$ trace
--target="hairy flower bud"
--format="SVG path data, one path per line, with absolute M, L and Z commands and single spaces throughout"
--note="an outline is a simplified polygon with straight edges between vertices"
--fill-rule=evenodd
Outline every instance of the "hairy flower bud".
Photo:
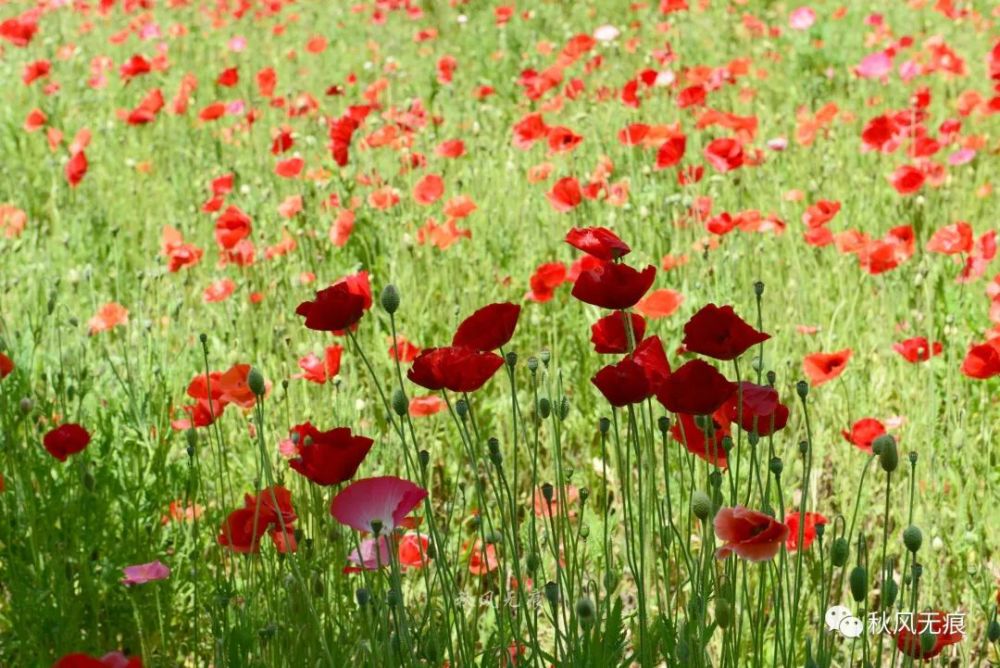
M 860 603 L 866 598 L 868 590 L 868 577 L 867 570 L 862 566 L 856 566 L 851 572 L 849 576 L 849 583 L 852 596 L 856 602 Z
M 910 552 L 915 553 L 919 550 L 922 544 L 922 532 L 918 527 L 911 525 L 904 530 L 903 535 L 904 544 Z
M 249 387 L 256 397 L 260 397 L 264 395 L 266 390 L 266 386 L 263 374 L 257 367 L 252 367 L 249 372 L 247 378 L 247 382 Z
M 393 391 L 391 402 L 392 408 L 396 415 L 402 417 L 408 412 L 408 402 L 405 394 L 403 390 L 398 388 Z
M 693 514 L 698 518 L 703 521 L 707 519 L 711 513 L 712 509 L 712 505 L 710 497 L 704 491 L 698 490 L 692 494 L 691 506 Z
M 895 440 L 891 435 L 884 434 L 876 438 L 873 444 L 873 451 L 877 445 L 879 459 L 882 469 L 888 473 L 894 472 L 898 465 L 898 453 Z
M 842 567 L 847 561 L 849 554 L 849 542 L 842 536 L 835 539 L 831 547 L 831 562 L 834 567 Z
M 384 287 L 380 297 L 381 304 L 384 310 L 391 315 L 396 312 L 400 304 L 400 295 L 396 286 L 390 283 Z

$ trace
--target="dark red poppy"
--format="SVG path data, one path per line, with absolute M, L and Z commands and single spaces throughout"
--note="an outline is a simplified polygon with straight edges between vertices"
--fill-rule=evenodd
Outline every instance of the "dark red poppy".
M 780 403 L 778 392 L 773 388 L 744 381 L 738 384 L 737 390 L 727 403 L 726 408 L 729 419 L 733 421 L 739 420 L 740 425 L 746 432 L 755 432 L 760 436 L 768 436 L 782 429 L 786 426 L 789 415 L 788 407 Z M 742 409 L 738 406 L 741 399 Z
M 612 406 L 620 407 L 641 402 L 650 396 L 651 392 L 644 369 L 631 358 L 626 358 L 617 363 L 605 366 L 592 377 L 591 382 L 597 387 Z
M 357 274 L 348 276 L 329 287 L 316 293 L 313 301 L 302 302 L 296 310 L 296 314 L 305 317 L 305 327 L 318 331 L 340 331 L 354 325 L 372 305 L 371 290 L 367 272 L 363 271 Z
M 451 346 L 447 347 L 425 349 L 417 356 L 407 374 L 408 380 L 429 390 L 447 389 L 455 392 L 471 392 L 478 389 L 489 380 L 503 364 L 503 358 L 493 352 L 483 352 L 464 347 Z
M 671 426 L 671 435 L 674 440 L 685 447 L 689 452 L 706 461 L 721 468 L 727 468 L 727 454 L 723 445 L 723 439 L 730 435 L 730 423 L 723 410 L 721 409 L 712 414 L 710 427 L 708 433 L 699 426 L 695 415 L 685 414 L 677 414 Z
M 9 357 L 2 353 L 0 353 L 0 379 L 4 378 L 12 373 L 15 367 L 14 363 Z
M 53 664 L 52 668 L 144 668 L 140 657 L 127 657 L 120 652 L 111 652 L 99 658 L 81 653 L 74 653 L 63 656 Z
M 940 342 L 929 343 L 927 339 L 923 337 L 915 337 L 893 344 L 893 350 L 898 353 L 909 362 L 914 363 L 921 362 L 929 360 L 932 356 L 936 356 L 942 353 L 943 347 Z
M 684 327 L 685 336 L 683 342 L 688 350 L 720 360 L 733 360 L 753 346 L 769 339 L 770 335 L 756 330 L 734 313 L 734 309 L 729 305 L 720 307 L 708 303 L 688 320 Z
M 882 422 L 874 418 L 862 418 L 853 424 L 850 431 L 842 430 L 843 437 L 857 447 L 868 454 L 872 454 L 872 445 L 875 439 L 882 435 L 886 434 L 886 429 Z
M 915 628 L 911 630 L 906 624 L 900 625 L 896 632 L 896 643 L 899 651 L 910 657 L 923 661 L 931 659 L 939 655 L 946 647 L 961 642 L 965 636 L 961 631 L 948 623 L 949 616 L 941 611 L 930 611 L 915 614 Z M 925 651 L 920 636 L 926 633 L 931 634 L 934 638 L 934 644 L 930 649 Z
M 655 279 L 656 271 L 655 266 L 649 265 L 640 272 L 622 263 L 604 262 L 595 267 L 582 271 L 576 280 L 571 294 L 580 301 L 597 306 L 610 309 L 625 309 L 634 306 L 648 290 Z
M 291 439 L 295 445 L 297 456 L 289 462 L 291 468 L 318 485 L 327 486 L 339 484 L 353 477 L 361 463 L 365 458 L 373 443 L 372 439 L 358 435 L 352 435 L 349 427 L 337 428 L 321 432 L 310 423 L 306 423 L 291 428 Z
M 609 261 L 617 259 L 629 253 L 630 247 L 608 228 L 601 227 L 577 228 L 573 227 L 567 234 L 564 240 L 570 245 L 603 261 Z
M 816 353 L 808 355 L 803 360 L 803 371 L 810 380 L 812 386 L 820 385 L 839 376 L 845 369 L 848 362 L 852 355 L 852 350 L 848 348 L 832 353 Z
M 85 449 L 92 438 L 87 430 L 78 424 L 72 423 L 67 423 L 51 430 L 44 435 L 43 440 L 44 447 L 50 454 L 61 462 L 65 462 L 68 457 Z
M 501 302 L 488 305 L 478 310 L 462 322 L 457 329 L 452 341 L 452 346 L 464 347 L 483 352 L 495 350 L 505 345 L 512 337 L 516 327 L 521 309 L 519 305 L 507 302 Z
M 622 354 L 628 352 L 630 348 L 628 335 L 625 325 L 625 311 L 617 311 L 600 319 L 591 326 L 591 340 L 597 353 L 608 354 Z M 630 317 L 633 334 L 633 341 L 638 342 L 642 340 L 646 326 L 645 319 L 640 315 L 633 313 Z
M 671 412 L 698 415 L 709 415 L 718 409 L 736 390 L 736 384 L 729 381 L 711 365 L 701 360 L 696 359 L 687 362 L 671 374 L 664 382 L 657 394 L 657 399 Z
M 650 388 L 650 394 L 657 393 L 672 372 L 660 338 L 654 335 L 647 338 L 640 343 L 631 355 L 631 359 L 637 363 L 643 370 Z

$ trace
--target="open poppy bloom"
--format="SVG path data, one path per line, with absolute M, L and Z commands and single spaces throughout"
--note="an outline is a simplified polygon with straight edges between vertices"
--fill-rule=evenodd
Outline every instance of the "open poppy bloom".
M 621 407 L 642 402 L 652 394 L 643 368 L 630 357 L 626 357 L 617 363 L 607 365 L 600 370 L 592 377 L 591 382 L 597 387 L 612 406 Z
M 727 403 L 727 417 L 734 422 L 739 421 L 742 428 L 748 432 L 755 432 L 760 436 L 768 436 L 786 427 L 789 414 L 788 407 L 780 403 L 778 393 L 774 388 L 743 381 Z
M 610 315 L 603 317 L 591 326 L 591 340 L 597 353 L 608 354 L 622 354 L 628 352 L 630 347 L 628 333 L 626 329 L 625 312 L 617 311 Z M 646 327 L 645 319 L 640 315 L 634 313 L 629 315 L 634 343 L 642 341 Z
M 714 518 L 714 526 L 717 537 L 724 543 L 716 552 L 717 559 L 725 559 L 734 553 L 746 560 L 754 562 L 766 561 L 773 558 L 787 538 L 790 528 L 769 515 L 740 506 L 721 508 Z
M 353 477 L 373 444 L 373 440 L 364 436 L 352 435 L 350 428 L 345 427 L 332 429 L 322 432 L 307 422 L 291 428 L 291 439 L 295 446 L 296 457 L 289 462 L 291 468 L 316 484 L 323 486 L 329 486 L 339 484 Z
M 290 491 L 280 485 L 264 489 L 256 497 L 247 493 L 244 498 L 244 507 L 230 513 L 224 522 L 217 540 L 219 544 L 239 553 L 257 553 L 260 549 L 260 541 L 267 533 L 280 553 L 294 552 L 297 548 L 293 524 L 298 518 L 292 505 Z
M 78 424 L 72 423 L 67 423 L 53 429 L 46 433 L 43 438 L 43 445 L 50 454 L 61 462 L 65 462 L 69 456 L 84 450 L 90 442 L 91 437 L 87 430 Z
M 720 360 L 731 360 L 738 357 L 751 347 L 769 339 L 770 335 L 756 330 L 735 314 L 734 310 L 730 305 L 719 307 L 714 304 L 707 304 L 689 319 L 684 328 L 685 335 L 683 343 L 689 351 Z
M 169 567 L 157 560 L 149 563 L 127 566 L 123 570 L 124 576 L 121 581 L 124 585 L 129 586 L 166 579 L 170 576 L 171 570 Z
M 519 305 L 507 302 L 489 304 L 478 310 L 462 322 L 457 329 L 452 341 L 452 346 L 463 347 L 482 352 L 492 351 L 500 348 L 510 341 L 515 330 L 521 309 Z
M 333 499 L 330 509 L 331 515 L 339 522 L 353 528 L 358 531 L 380 534 L 388 534 L 404 524 L 405 517 L 428 496 L 428 491 L 413 483 L 397 477 L 385 476 L 363 479 L 350 484 Z
M 943 348 L 940 342 L 929 343 L 927 339 L 923 337 L 915 337 L 893 344 L 893 350 L 898 353 L 910 363 L 915 363 L 929 360 L 932 356 L 936 356 L 942 353 Z
M 407 373 L 407 379 L 429 390 L 447 389 L 459 393 L 476 391 L 487 382 L 503 364 L 503 358 L 493 352 L 482 352 L 469 348 L 457 346 L 425 349 L 416 357 Z
M 930 611 L 914 614 L 916 629 L 912 630 L 905 625 L 900 625 L 896 632 L 896 643 L 899 651 L 910 657 L 923 661 L 931 659 L 939 655 L 946 647 L 961 642 L 965 635 L 959 630 L 950 628 L 947 622 L 948 616 L 943 611 Z M 925 634 L 930 634 L 934 639 L 933 645 L 925 651 L 920 637 Z
M 367 272 L 363 271 L 346 277 L 329 287 L 316 293 L 314 300 L 300 303 L 296 310 L 296 314 L 305 317 L 305 327 L 317 331 L 339 332 L 357 323 L 372 304 L 372 296 Z
M 872 445 L 875 439 L 887 433 L 885 425 L 880 421 L 874 418 L 862 418 L 853 424 L 850 431 L 841 431 L 843 437 L 857 447 L 868 454 L 872 454 Z
M 671 374 L 656 393 L 656 397 L 664 407 L 671 412 L 695 415 L 708 415 L 714 412 L 728 400 L 736 390 L 737 385 L 729 381 L 711 365 L 701 360 L 695 359 L 684 364 Z
M 15 367 L 14 362 L 6 355 L 0 352 L 0 381 L 12 373 Z
M 650 264 L 640 272 L 625 264 L 610 262 L 602 262 L 595 267 L 582 271 L 576 279 L 571 295 L 582 302 L 609 309 L 626 309 L 635 305 L 650 288 L 655 278 L 656 269 Z
M 88 330 L 91 335 L 113 329 L 114 327 L 128 325 L 128 310 L 120 304 L 112 302 L 101 307 L 98 311 L 88 322 Z
M 375 570 L 388 567 L 391 562 L 390 542 L 395 542 L 397 549 L 397 560 L 403 570 L 410 568 L 421 568 L 427 565 L 430 558 L 429 553 L 429 539 L 426 535 L 415 532 L 408 532 L 395 539 L 383 534 L 376 538 L 368 537 L 361 541 L 360 548 L 352 551 L 348 556 L 348 560 L 351 565 L 344 568 L 345 573 L 366 570 Z
M 704 430 L 698 423 L 697 416 L 681 413 L 677 414 L 677 419 L 672 422 L 670 432 L 674 441 L 684 446 L 689 452 L 719 468 L 726 468 L 728 464 L 726 451 L 723 445 L 723 440 L 730 435 L 730 422 L 723 408 L 710 415 L 711 425 L 706 424 Z
M 803 361 L 803 369 L 806 375 L 810 379 L 811 385 L 815 387 L 834 379 L 843 373 L 852 354 L 852 349 L 844 349 L 833 353 L 815 353 L 806 356 Z
M 127 657 L 119 651 L 106 654 L 99 658 L 81 653 L 76 653 L 65 655 L 53 664 L 52 668 L 144 668 L 140 657 Z
M 619 258 L 629 253 L 631 249 L 627 244 L 611 231 L 603 227 L 574 228 L 567 233 L 565 240 L 570 245 L 603 261 L 611 261 Z
M 803 533 L 803 549 L 808 549 L 811 545 L 817 536 L 816 526 L 820 525 L 824 525 L 828 523 L 828 519 L 820 513 L 806 512 Z M 785 518 L 785 524 L 788 528 L 788 536 L 786 542 L 786 549 L 790 552 L 794 551 L 798 548 L 799 520 L 800 514 L 797 510 L 787 514 Z
M 964 359 L 961 368 L 961 373 L 970 378 L 984 380 L 1000 374 L 1000 339 L 995 339 L 986 343 L 971 346 Z

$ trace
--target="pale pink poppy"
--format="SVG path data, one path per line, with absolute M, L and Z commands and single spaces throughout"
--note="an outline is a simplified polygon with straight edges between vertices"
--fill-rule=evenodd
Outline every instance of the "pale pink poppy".
M 875 52 L 864 57 L 854 71 L 860 77 L 874 79 L 885 79 L 892 70 L 892 59 L 884 52 Z
M 374 532 L 373 523 L 378 522 L 382 533 L 389 533 L 402 524 L 405 517 L 429 494 L 426 490 L 412 482 L 392 476 L 385 476 L 359 480 L 349 485 L 334 498 L 330 509 L 331 515 L 338 521 L 359 531 Z
M 716 552 L 717 559 L 725 559 L 733 553 L 746 560 L 755 562 L 771 560 L 788 537 L 789 527 L 769 515 L 740 506 L 721 508 L 714 518 L 714 526 L 716 534 L 723 544 Z
M 596 28 L 593 34 L 594 39 L 600 42 L 610 42 L 617 38 L 620 34 L 620 32 L 615 26 L 609 25 L 603 25 L 597 28 Z
M 787 138 L 783 137 L 778 137 L 767 140 L 766 146 L 773 151 L 778 152 L 784 151 L 788 147 L 788 142 Z
M 792 29 L 799 30 L 807 30 L 815 23 L 816 17 L 815 11 L 809 6 L 798 8 L 791 12 L 789 19 L 789 25 Z
M 358 569 L 371 570 L 387 567 L 390 563 L 390 554 L 387 536 L 381 535 L 377 538 L 367 538 L 362 541 L 359 549 L 352 550 L 347 558 L 349 563 Z
M 170 568 L 157 560 L 149 563 L 127 566 L 123 568 L 124 577 L 122 578 L 121 583 L 127 586 L 142 584 L 153 581 L 163 580 L 169 577 L 171 572 Z
M 948 163 L 953 166 L 960 166 L 968 163 L 973 160 L 976 155 L 976 151 L 974 149 L 964 148 L 950 154 L 947 159 Z

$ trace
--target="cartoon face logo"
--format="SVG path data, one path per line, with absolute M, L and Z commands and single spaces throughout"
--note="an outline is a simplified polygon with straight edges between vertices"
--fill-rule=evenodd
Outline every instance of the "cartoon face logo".
M 825 622 L 827 627 L 832 631 L 836 631 L 846 638 L 856 638 L 861 636 L 863 632 L 863 622 L 859 619 L 851 614 L 849 609 L 844 606 L 837 605 L 828 609 L 825 614 Z

